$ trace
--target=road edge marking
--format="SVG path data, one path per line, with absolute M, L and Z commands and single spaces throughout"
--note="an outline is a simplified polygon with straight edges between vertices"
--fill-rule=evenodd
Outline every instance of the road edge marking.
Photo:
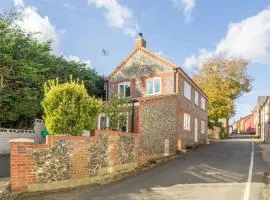
M 248 175 L 248 179 L 245 187 L 244 196 L 243 200 L 249 200 L 250 196 L 250 192 L 252 177 L 253 170 L 254 160 L 254 140 L 253 138 L 252 142 L 251 157 L 249 171 Z

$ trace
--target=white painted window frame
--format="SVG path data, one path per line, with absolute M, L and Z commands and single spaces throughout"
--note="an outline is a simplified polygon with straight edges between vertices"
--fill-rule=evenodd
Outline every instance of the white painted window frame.
M 162 84 L 161 77 L 152 77 L 154 78 L 150 78 L 146 79 L 146 83 L 145 81 L 146 87 L 146 94 L 147 96 L 160 95 L 161 93 L 162 88 Z M 147 91 L 147 81 L 150 81 L 148 80 L 152 80 L 153 92 L 152 94 L 148 94 Z M 154 82 L 155 80 L 159 80 L 160 86 L 160 91 L 159 92 L 155 92 Z
M 100 129 L 101 127 L 101 117 L 105 117 L 105 114 L 101 113 L 100 115 L 99 113 L 98 120 L 98 130 L 102 130 Z M 109 127 L 109 119 L 110 118 L 106 117 L 106 129 L 110 128 Z
M 195 89 L 194 98 L 195 105 L 199 105 L 199 91 L 198 93 Z
M 123 97 L 127 98 L 131 97 L 131 82 L 121 82 L 123 83 L 119 83 L 118 86 L 118 93 L 120 96 L 120 86 L 123 85 L 124 85 L 124 96 Z M 126 94 L 125 85 L 129 85 L 130 89 L 130 96 L 126 96 Z
M 184 95 L 187 99 L 191 100 L 191 95 L 192 97 L 191 92 L 191 86 L 188 82 L 184 81 Z M 187 96 L 186 91 L 187 87 L 189 90 L 188 92 L 189 96 Z
M 205 121 L 202 120 L 201 123 L 201 134 L 205 134 L 206 125 Z
M 190 131 L 191 123 L 191 117 L 188 113 L 184 113 L 183 126 L 184 130 Z
M 201 107 L 204 111 L 206 107 L 206 102 L 205 98 L 201 96 Z
M 199 136 L 198 125 L 199 125 L 198 121 L 199 123 L 198 118 L 194 118 L 194 141 L 197 142 L 198 142 Z

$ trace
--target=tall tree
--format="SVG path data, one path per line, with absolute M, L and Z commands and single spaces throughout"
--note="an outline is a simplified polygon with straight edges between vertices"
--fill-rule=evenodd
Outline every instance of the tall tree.
M 103 92 L 102 77 L 98 75 L 96 71 L 88 67 L 83 63 L 65 60 L 64 58 L 53 54 L 51 50 L 51 42 L 39 43 L 32 34 L 25 33 L 20 27 L 16 26 L 15 22 L 20 16 L 19 14 L 9 12 L 0 14 L 0 126 L 11 127 L 26 127 L 37 117 L 41 117 L 43 113 L 40 103 L 43 98 L 43 84 L 49 79 L 53 79 L 58 77 L 59 81 L 68 81 L 71 74 L 74 78 L 78 78 L 85 83 L 88 94 L 101 97 Z
M 228 119 L 235 114 L 235 100 L 245 93 L 251 91 L 251 83 L 252 79 L 247 73 L 247 67 L 248 63 L 244 60 L 240 59 L 227 59 L 215 58 L 205 63 L 202 67 L 197 70 L 197 74 L 193 76 L 194 81 L 205 91 L 209 98 L 208 103 L 208 111 L 209 119 L 215 122 L 217 122 L 219 118 L 224 118 Z

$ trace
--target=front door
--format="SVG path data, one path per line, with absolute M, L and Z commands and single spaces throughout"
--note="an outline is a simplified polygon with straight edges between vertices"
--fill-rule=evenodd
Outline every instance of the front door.
M 199 119 L 195 118 L 195 127 L 194 125 L 195 131 L 194 129 L 195 133 L 195 143 L 199 142 L 198 141 L 198 120 Z

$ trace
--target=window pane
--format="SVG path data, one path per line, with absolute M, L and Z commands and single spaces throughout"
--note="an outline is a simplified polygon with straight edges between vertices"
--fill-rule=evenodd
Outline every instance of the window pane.
M 160 85 L 161 79 L 159 78 L 155 79 L 154 80 L 154 93 L 160 93 Z
M 100 130 L 105 130 L 107 128 L 106 125 L 106 118 L 107 117 L 104 116 L 100 117 Z
M 146 81 L 146 92 L 148 95 L 153 94 L 153 81 L 154 80 L 150 79 Z
M 205 109 L 205 100 L 202 96 L 201 99 L 201 108 Z
M 203 121 L 201 121 L 201 133 L 205 133 L 205 122 Z
M 184 126 L 185 131 L 186 130 L 190 130 L 190 115 L 189 115 L 185 113 L 184 114 L 184 124 L 183 122 Z
M 126 84 L 125 87 L 125 97 L 130 97 L 130 84 Z
M 195 91 L 195 104 L 198 105 L 199 104 L 199 100 L 198 102 L 199 98 L 199 95 L 197 91 Z
M 124 97 L 124 85 L 122 84 L 123 85 L 119 85 L 119 94 Z
M 184 96 L 188 98 L 189 99 L 191 99 L 191 87 L 186 81 L 184 84 Z

